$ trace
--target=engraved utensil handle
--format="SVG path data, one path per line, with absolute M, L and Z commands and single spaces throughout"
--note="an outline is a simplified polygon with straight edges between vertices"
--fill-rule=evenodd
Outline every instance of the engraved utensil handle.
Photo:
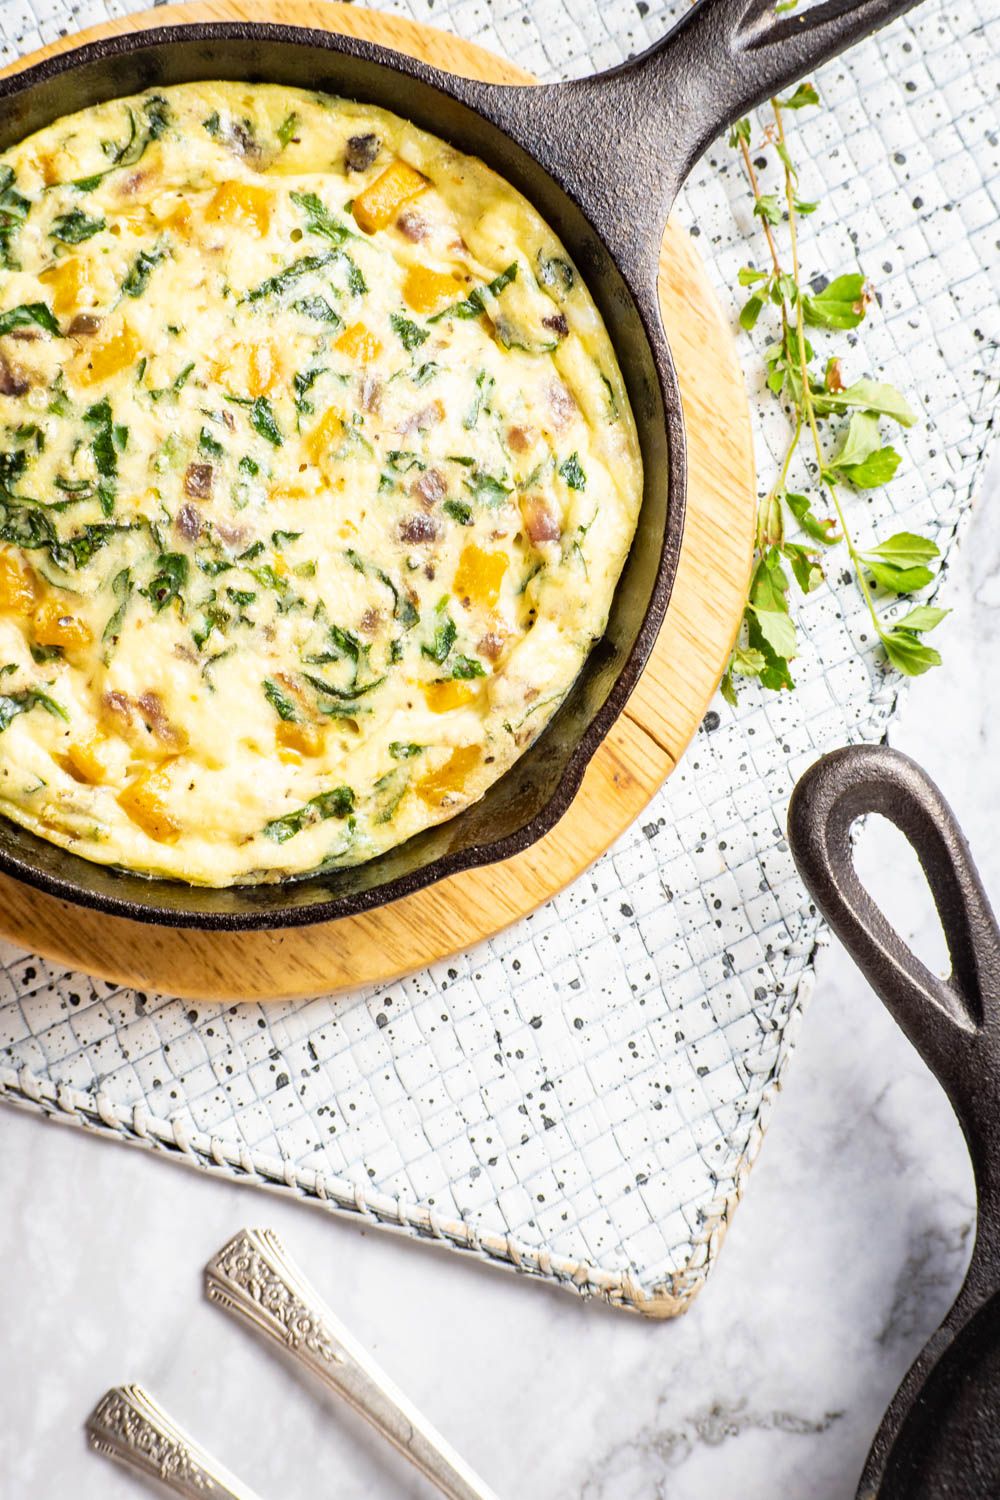
M 210 1299 L 249 1322 L 251 1326 L 273 1340 L 365 1418 L 451 1500 L 496 1500 L 495 1496 L 442 1437 L 431 1426 L 332 1313 L 294 1265 L 277 1236 L 270 1230 L 243 1230 L 221 1250 L 206 1266 L 206 1291 Z
M 129 1385 L 111 1389 L 102 1398 L 86 1423 L 88 1439 L 93 1449 L 150 1478 L 188 1500 L 257 1500 L 256 1496 L 187 1435 L 141 1386 Z

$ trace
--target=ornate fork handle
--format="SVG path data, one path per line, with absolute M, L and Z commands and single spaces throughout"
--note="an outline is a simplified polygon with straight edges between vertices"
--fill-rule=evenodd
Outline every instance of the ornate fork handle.
M 210 1261 L 206 1269 L 206 1288 L 209 1298 L 244 1319 L 283 1348 L 363 1416 L 451 1500 L 496 1500 L 495 1496 L 423 1417 L 329 1310 L 295 1266 L 277 1236 L 270 1230 L 243 1230 Z
M 96 1450 L 151 1478 L 189 1500 L 257 1500 L 256 1496 L 189 1437 L 144 1389 L 136 1384 L 109 1389 L 87 1421 L 86 1428 L 90 1444 Z

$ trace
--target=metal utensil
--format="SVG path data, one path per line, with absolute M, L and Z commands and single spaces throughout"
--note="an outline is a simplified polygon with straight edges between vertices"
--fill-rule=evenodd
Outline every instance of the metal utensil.
M 326 1306 L 289 1257 L 278 1237 L 271 1230 L 243 1230 L 210 1261 L 205 1272 L 207 1296 L 238 1316 L 278 1345 L 370 1422 L 397 1449 L 451 1500 L 497 1500 L 493 1493 L 424 1418 Z
M 789 812 L 789 841 L 799 872 L 825 918 L 944 1088 L 965 1135 L 974 1169 L 978 1204 L 976 1240 L 966 1279 L 951 1310 L 915 1361 L 885 1415 L 866 1462 L 857 1500 L 995 1500 L 1000 1493 L 1000 932 L 963 835 L 937 787 L 912 760 L 886 747 L 858 746 L 832 752 L 807 771 L 794 790 Z M 856 819 L 870 812 L 881 814 L 903 832 L 918 855 L 944 930 L 953 970 L 946 980 L 932 974 L 891 926 L 861 884 L 854 865 L 850 835 Z
M 255 1494 L 215 1460 L 179 1427 L 152 1396 L 137 1384 L 112 1388 L 102 1398 L 86 1423 L 88 1439 L 93 1449 L 150 1478 L 188 1500 L 257 1500 Z
M 589 761 L 623 709 L 651 649 L 668 605 L 683 538 L 686 475 L 684 419 L 676 375 L 659 313 L 656 278 L 666 214 L 692 165 L 718 131 L 753 106 L 916 4 L 916 0 L 831 0 L 795 14 L 776 14 L 773 0 L 699 0 L 664 39 L 624 67 L 569 83 L 529 88 L 464 79 L 366 41 L 322 30 L 253 22 L 194 23 L 128 33 L 73 49 L 0 81 L 0 150 L 70 111 L 141 89 L 199 79 L 260 79 L 343 95 L 389 108 L 488 163 L 525 195 L 558 234 L 596 301 L 620 360 L 637 426 L 645 477 L 643 504 L 633 545 L 613 601 L 605 635 L 586 661 L 563 705 L 534 744 L 477 804 L 367 864 L 299 880 L 215 889 L 147 879 L 86 861 L 10 824 L 0 821 L 0 870 L 60 897 L 134 919 L 180 926 L 228 929 L 273 928 L 341 917 L 392 901 L 465 868 L 511 857 L 541 838 L 568 809 Z

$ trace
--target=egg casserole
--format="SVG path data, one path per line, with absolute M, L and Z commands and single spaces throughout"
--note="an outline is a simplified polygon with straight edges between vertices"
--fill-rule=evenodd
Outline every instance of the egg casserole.
M 0 811 L 37 834 L 92 860 L 208 886 L 275 879 L 367 860 L 477 800 L 546 726 L 602 632 L 640 511 L 642 470 L 634 422 L 610 340 L 587 290 L 557 239 L 525 199 L 487 167 L 385 110 L 280 86 L 198 82 L 112 101 L 63 118 L 0 156 Z

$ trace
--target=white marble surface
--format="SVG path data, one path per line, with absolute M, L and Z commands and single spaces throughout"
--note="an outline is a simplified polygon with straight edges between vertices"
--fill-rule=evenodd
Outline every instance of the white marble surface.
M 971 1174 L 957 1127 L 935 1084 L 840 950 L 821 959 L 818 986 L 758 1165 L 714 1277 L 684 1320 L 661 1326 L 289 1203 L 7 1110 L 0 1118 L 0 1307 L 4 1336 L 0 1350 L 0 1495 L 125 1500 L 142 1486 L 85 1450 L 80 1423 L 108 1385 L 138 1379 L 261 1495 L 306 1500 L 424 1495 L 427 1491 L 349 1415 L 328 1405 L 201 1297 L 203 1262 L 243 1223 L 276 1226 L 330 1303 L 503 1497 L 596 1500 L 774 1500 L 849 1500 L 879 1415 L 911 1359 L 956 1292 L 970 1251 L 974 1220 Z M 940 632 L 947 668 L 917 683 L 894 739 L 937 776 L 968 830 L 988 887 L 1000 899 L 996 651 L 1000 642 L 1000 463 L 995 463 L 949 587 L 955 613 Z M 925 955 L 943 953 L 916 870 L 893 837 L 872 827 L 861 855 L 876 893 Z

